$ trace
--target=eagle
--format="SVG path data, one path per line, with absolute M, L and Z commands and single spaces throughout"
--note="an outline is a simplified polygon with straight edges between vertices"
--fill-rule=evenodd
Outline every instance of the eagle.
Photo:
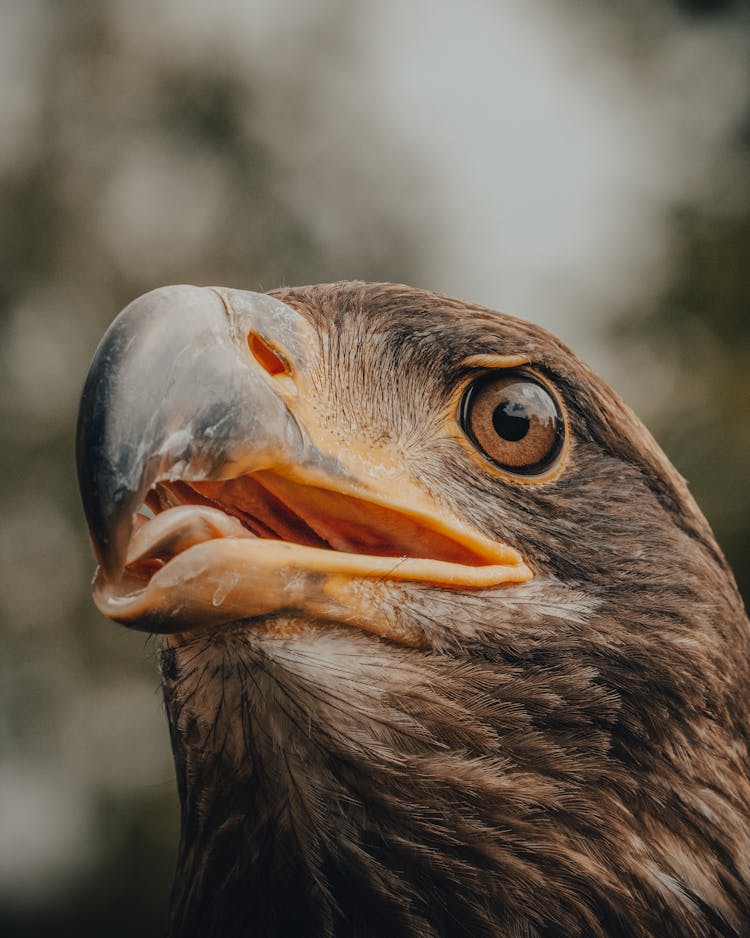
M 159 635 L 161 675 L 181 806 L 181 833 L 168 919 L 171 938 L 373 938 L 705 938 L 750 935 L 750 628 L 731 572 L 686 484 L 632 411 L 556 337 L 526 321 L 420 289 L 385 283 L 341 282 L 260 293 L 219 287 L 169 286 L 138 297 L 115 318 L 97 350 L 82 394 L 77 433 L 77 462 L 82 500 L 98 566 L 92 590 L 97 609 L 118 623 Z

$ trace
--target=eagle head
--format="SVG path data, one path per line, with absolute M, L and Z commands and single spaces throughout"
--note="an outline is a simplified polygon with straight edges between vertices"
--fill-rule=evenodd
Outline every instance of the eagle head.
M 138 298 L 115 319 L 97 351 L 82 395 L 77 454 L 82 498 L 98 563 L 93 599 L 104 614 L 130 627 L 160 633 L 162 677 L 182 809 L 182 830 L 170 911 L 170 934 L 181 938 L 259 936 L 506 936 L 510 938 L 743 935 L 750 927 L 749 627 L 731 573 L 688 489 L 641 423 L 604 382 L 552 335 L 527 322 L 425 291 L 391 284 L 339 283 L 258 293 L 221 288 L 167 287 Z

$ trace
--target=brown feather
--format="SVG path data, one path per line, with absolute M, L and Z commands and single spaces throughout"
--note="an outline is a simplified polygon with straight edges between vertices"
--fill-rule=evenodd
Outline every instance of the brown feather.
M 686 485 L 637 418 L 607 386 L 554 337 L 530 323 L 420 290 L 385 284 L 343 283 L 276 291 L 316 326 L 321 342 L 309 383 L 309 405 L 342 441 L 399 450 L 414 482 L 486 534 L 506 540 L 529 558 L 537 575 L 529 584 L 471 593 L 389 581 L 368 585 L 381 616 L 402 620 L 424 635 L 425 649 L 402 648 L 340 624 L 298 618 L 286 636 L 255 621 L 163 643 L 162 669 L 184 819 L 170 925 L 173 936 L 524 936 L 709 938 L 750 932 L 749 628 L 732 576 Z M 568 410 L 573 446 L 559 478 L 539 486 L 514 485 L 483 469 L 440 423 L 470 354 L 524 355 L 557 386 Z

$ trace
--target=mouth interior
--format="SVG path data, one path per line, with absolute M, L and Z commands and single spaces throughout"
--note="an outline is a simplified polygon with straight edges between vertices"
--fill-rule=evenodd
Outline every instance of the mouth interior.
M 157 517 L 152 522 L 143 516 L 138 517 L 126 573 L 139 579 L 147 579 L 179 552 L 202 541 L 222 537 L 255 537 L 326 550 L 377 557 L 417 558 L 475 567 L 512 562 L 514 552 L 505 545 L 466 543 L 472 539 L 444 529 L 445 525 L 347 494 L 300 483 L 266 471 L 223 481 L 197 482 L 172 481 L 159 483 L 147 496 L 146 505 Z M 186 524 L 191 519 L 184 506 L 198 506 L 211 512 L 195 512 L 191 532 L 186 536 Z M 218 511 L 225 517 L 227 523 L 205 524 L 206 517 L 216 518 Z M 171 537 L 165 537 L 167 515 L 175 515 Z M 145 536 L 151 527 L 161 535 L 154 539 Z M 179 526 L 180 537 L 174 533 Z

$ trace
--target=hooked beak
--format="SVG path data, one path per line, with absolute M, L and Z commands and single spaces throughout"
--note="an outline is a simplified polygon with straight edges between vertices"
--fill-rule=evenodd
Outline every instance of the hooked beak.
M 77 460 L 80 490 L 99 570 L 94 586 L 94 600 L 105 615 L 135 627 L 168 633 L 293 610 L 346 621 L 376 631 L 371 610 L 357 608 L 350 586 L 361 581 L 406 580 L 453 588 L 483 588 L 526 581 L 532 574 L 517 551 L 488 537 L 436 504 L 418 486 L 399 483 L 397 492 L 342 453 L 313 442 L 321 436 L 295 415 L 302 376 L 319 340 L 312 325 L 293 308 L 265 294 L 177 285 L 158 289 L 135 300 L 114 320 L 96 352 L 83 391 L 78 421 Z M 146 503 L 158 514 L 150 521 L 140 513 Z
M 151 488 L 159 481 L 220 479 L 273 464 L 283 454 L 296 461 L 305 461 L 305 446 L 299 429 L 281 400 L 266 383 L 247 350 L 236 339 L 242 329 L 272 327 L 290 339 L 292 310 L 270 297 L 247 292 L 245 306 L 230 314 L 220 294 L 209 288 L 180 286 L 157 289 L 140 297 L 123 310 L 109 328 L 95 354 L 82 394 L 77 431 L 77 468 L 82 499 L 97 558 L 106 577 L 116 579 L 122 572 L 134 516 Z

